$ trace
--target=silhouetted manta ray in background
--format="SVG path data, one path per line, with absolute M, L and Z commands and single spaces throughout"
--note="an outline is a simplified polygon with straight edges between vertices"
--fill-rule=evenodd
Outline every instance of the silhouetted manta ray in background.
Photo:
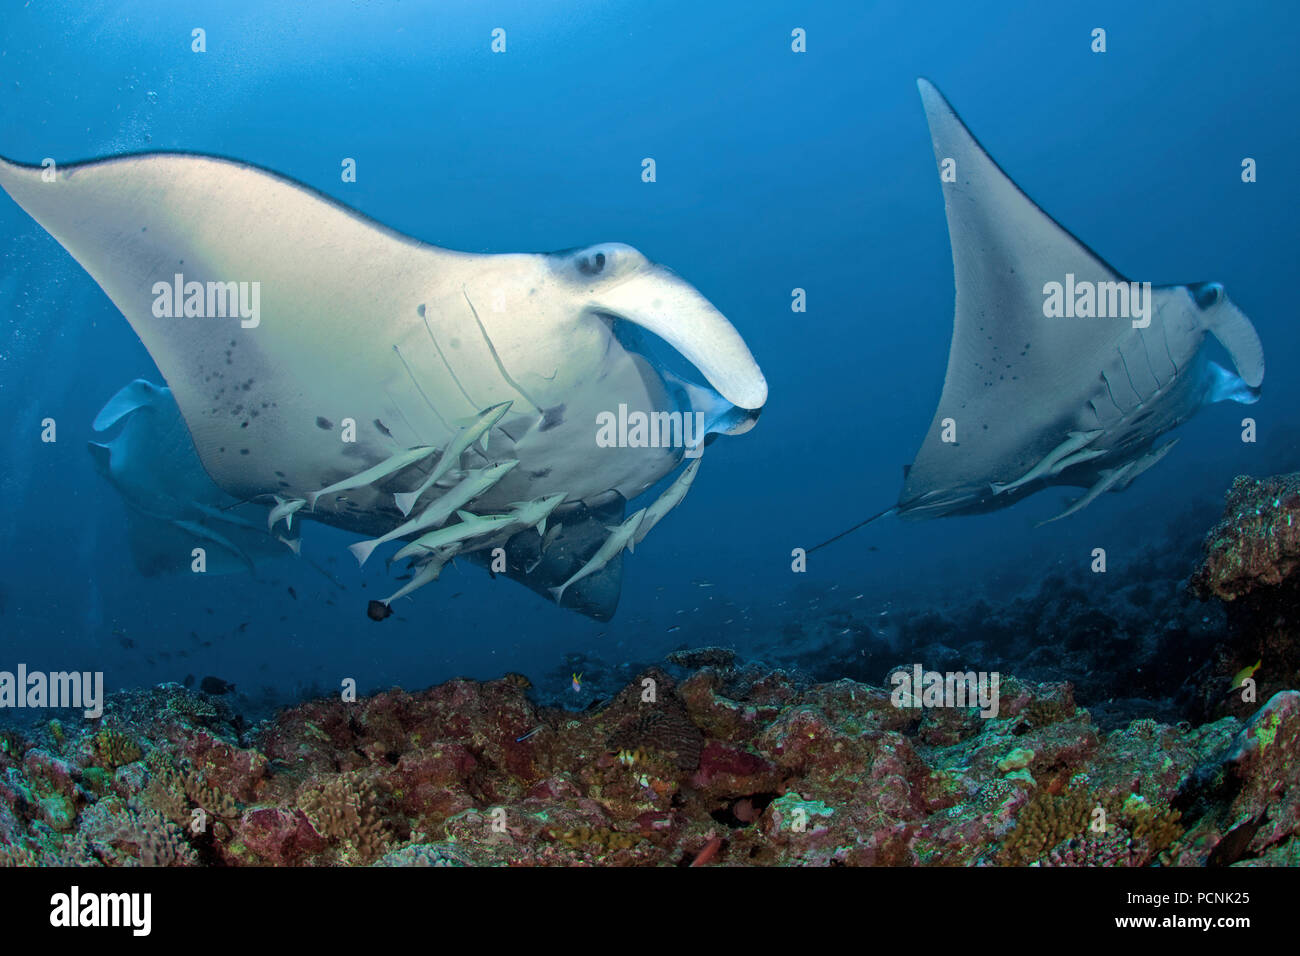
M 1126 317 L 1046 317 L 1044 310 L 1047 283 L 1099 286 L 1128 281 L 1031 201 L 986 153 L 942 95 L 927 79 L 918 80 L 940 171 L 951 160 L 952 180 L 943 183 L 956 286 L 954 327 L 944 387 L 930 428 L 912 464 L 907 467 L 899 503 L 807 550 L 814 551 L 889 513 L 916 519 L 986 512 L 1004 508 L 1049 485 L 1070 485 L 1089 489 L 1057 518 L 1072 514 L 1106 491 L 1121 491 L 1168 452 L 1177 439 L 1156 447 L 1157 439 L 1194 415 L 1201 406 L 1227 399 L 1249 404 L 1257 400 L 1264 373 L 1263 349 L 1252 325 L 1215 282 L 1153 288 L 1149 326 Z M 1207 357 L 1207 332 L 1225 348 L 1237 370 L 1235 374 Z M 944 441 L 945 421 L 956 441 Z
M 91 426 L 98 432 L 117 432 L 105 443 L 89 442 L 88 448 L 100 473 L 114 485 L 127 507 L 129 545 L 137 569 L 144 575 L 189 572 L 193 563 L 192 548 L 201 545 L 206 551 L 206 572 L 219 574 L 248 570 L 265 561 L 290 556 L 295 542 L 277 540 L 266 530 L 265 509 L 253 503 L 242 504 L 215 486 L 200 464 L 185 424 L 169 390 L 139 378 L 121 389 L 102 408 Z
M 692 285 L 623 244 L 609 243 L 564 253 L 479 255 L 446 250 L 407 238 L 296 182 L 240 162 L 198 155 L 152 153 L 63 166 L 45 183 L 42 169 L 0 161 L 0 185 L 86 269 L 130 322 L 171 388 L 204 469 L 221 491 L 239 501 L 258 499 L 347 530 L 379 538 L 405 522 L 393 495 L 420 491 L 415 517 L 492 462 L 519 462 L 471 503 L 474 513 L 535 514 L 548 495 L 566 496 L 547 527 L 495 522 L 495 534 L 456 543 L 484 562 L 496 546 L 505 548 L 507 575 L 545 596 L 581 570 L 623 518 L 626 504 L 676 468 L 686 451 L 685 431 L 670 447 L 636 445 L 630 430 L 621 445 L 597 444 L 598 415 L 677 415 L 702 424 L 689 443 L 751 429 L 767 398 L 767 384 L 741 336 Z M 564 605 L 602 619 L 613 615 L 621 585 L 621 550 L 567 590 Z M 259 283 L 258 317 L 168 317 L 168 288 L 176 281 L 185 306 L 226 316 L 238 283 Z M 342 441 L 344 420 L 355 423 L 355 442 Z M 372 602 L 371 617 L 387 615 L 386 602 Z M 430 551 L 426 568 L 449 555 Z

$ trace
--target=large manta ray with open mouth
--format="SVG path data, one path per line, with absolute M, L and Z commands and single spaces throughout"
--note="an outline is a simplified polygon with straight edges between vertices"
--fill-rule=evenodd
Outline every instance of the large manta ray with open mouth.
M 928 120 L 945 200 L 955 273 L 955 319 L 945 382 L 932 423 L 905 479 L 898 503 L 807 550 L 814 551 L 887 514 L 916 519 L 978 513 L 1002 509 L 1047 486 L 1064 485 L 1087 489 L 1058 518 L 1078 512 L 1104 492 L 1122 490 L 1169 452 L 1178 439 L 1156 442 L 1207 404 L 1225 400 L 1254 403 L 1264 376 L 1263 349 L 1251 323 L 1216 282 L 1157 287 L 1128 281 L 1031 201 L 983 149 L 936 87 L 923 78 L 918 84 Z M 1209 335 L 1223 345 L 1237 372 L 1221 367 L 1208 355 Z
M 305 517 L 378 539 L 353 550 L 363 563 L 376 546 L 393 542 L 416 563 L 411 583 L 369 610 L 375 620 L 386 616 L 390 601 L 429 581 L 457 554 L 468 555 L 566 606 L 603 619 L 613 614 L 621 585 L 621 558 L 684 496 L 699 466 L 693 460 L 656 501 L 625 519 L 625 505 L 702 450 L 706 436 L 744 433 L 767 401 L 767 384 L 744 341 L 724 316 L 690 284 L 624 244 L 608 243 L 557 254 L 469 254 L 442 249 L 401 235 L 294 181 L 243 163 L 199 155 L 153 153 L 43 169 L 0 161 L 0 185 L 88 271 L 131 324 L 164 376 L 207 476 L 231 500 L 264 502 L 277 536 Z

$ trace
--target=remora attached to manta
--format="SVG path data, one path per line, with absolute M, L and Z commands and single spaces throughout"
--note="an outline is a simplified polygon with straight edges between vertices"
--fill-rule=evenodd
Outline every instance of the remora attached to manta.
M 536 528 L 521 530 L 505 542 L 508 575 L 544 596 L 582 567 L 624 515 L 626 504 L 678 467 L 686 449 L 667 441 L 604 448 L 597 443 L 597 418 L 625 407 L 654 421 L 701 422 L 708 437 L 751 429 L 767 398 L 767 384 L 743 339 L 723 315 L 689 283 L 625 245 L 613 242 L 555 254 L 469 254 L 438 248 L 403 236 L 293 181 L 247 164 L 199 155 L 153 153 L 64 165 L 46 182 L 45 170 L 0 160 L 0 185 L 88 271 L 135 329 L 172 390 L 203 467 L 223 492 L 378 539 L 403 523 L 394 494 L 409 508 L 417 491 L 425 507 L 472 470 L 515 459 L 520 463 L 473 502 L 476 512 L 507 511 L 510 506 L 562 494 L 544 550 Z M 618 603 L 621 557 L 568 590 L 564 606 L 606 619 Z M 653 358 L 664 342 L 686 361 L 671 370 Z M 491 440 L 466 441 L 474 424 L 490 420 Z
M 1058 518 L 1076 512 L 1105 491 L 1120 491 L 1165 455 L 1171 443 L 1154 447 L 1161 436 L 1191 418 L 1203 405 L 1228 399 L 1249 404 L 1257 400 L 1264 373 L 1263 349 L 1252 325 L 1216 282 L 1152 287 L 1145 317 L 1049 317 L 1044 307 L 1050 288 L 1076 288 L 1095 293 L 1096 302 L 1129 301 L 1130 283 L 1029 199 L 983 149 L 939 91 L 923 78 L 918 83 L 940 172 L 953 257 L 956 295 L 953 333 L 944 385 L 930 429 L 906 474 L 898 504 L 807 550 L 815 550 L 884 515 L 925 518 L 985 512 L 1003 508 L 1050 485 L 1068 485 L 1089 489 Z M 1210 334 L 1225 348 L 1237 372 L 1222 368 L 1207 355 Z

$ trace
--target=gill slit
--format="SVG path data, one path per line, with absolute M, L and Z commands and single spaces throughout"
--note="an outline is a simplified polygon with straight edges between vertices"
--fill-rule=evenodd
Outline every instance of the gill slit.
M 461 383 L 435 337 L 428 320 L 428 309 L 426 304 L 425 313 L 421 317 L 427 333 L 435 349 L 462 395 L 474 411 L 480 410 L 481 406 L 474 402 Z
M 1104 369 L 1101 372 L 1101 377 L 1106 385 L 1109 397 L 1115 407 L 1122 417 L 1126 414 L 1116 401 L 1107 375 Z
M 402 364 L 414 386 L 431 410 L 447 430 L 454 433 L 455 429 L 452 428 L 441 415 L 434 404 L 423 390 L 414 375 L 409 365 L 402 354 L 398 346 L 395 343 L 392 347 Z
M 506 369 L 476 310 L 468 296 L 466 289 L 462 284 L 462 293 L 474 317 L 484 341 L 503 379 L 534 407 L 540 413 L 544 413 L 542 408 L 511 376 Z
M 1128 368 L 1126 359 L 1121 348 L 1117 345 L 1116 347 L 1129 383 L 1137 401 L 1137 408 L 1141 408 L 1143 404 L 1143 399 L 1132 380 L 1131 373 Z

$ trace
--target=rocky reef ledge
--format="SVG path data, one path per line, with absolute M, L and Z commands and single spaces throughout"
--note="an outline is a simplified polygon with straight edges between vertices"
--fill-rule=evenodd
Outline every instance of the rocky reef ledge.
M 116 696 L 99 727 L 73 740 L 45 727 L 29 739 L 8 730 L 0 747 L 0 860 L 17 865 L 551 865 L 596 864 L 687 865 L 1176 865 L 1300 864 L 1300 692 L 1278 692 L 1245 721 L 1230 716 L 1196 728 L 1141 721 L 1103 735 L 1073 701 L 1069 685 L 1036 685 L 1005 679 L 997 718 L 981 718 L 976 710 L 898 708 L 885 689 L 845 680 L 802 687 L 784 671 L 705 666 L 680 681 L 652 668 L 599 710 L 577 713 L 536 708 L 522 679 L 457 680 L 417 693 L 393 690 L 356 701 L 320 700 L 303 704 L 240 736 L 225 705 L 171 684 Z

